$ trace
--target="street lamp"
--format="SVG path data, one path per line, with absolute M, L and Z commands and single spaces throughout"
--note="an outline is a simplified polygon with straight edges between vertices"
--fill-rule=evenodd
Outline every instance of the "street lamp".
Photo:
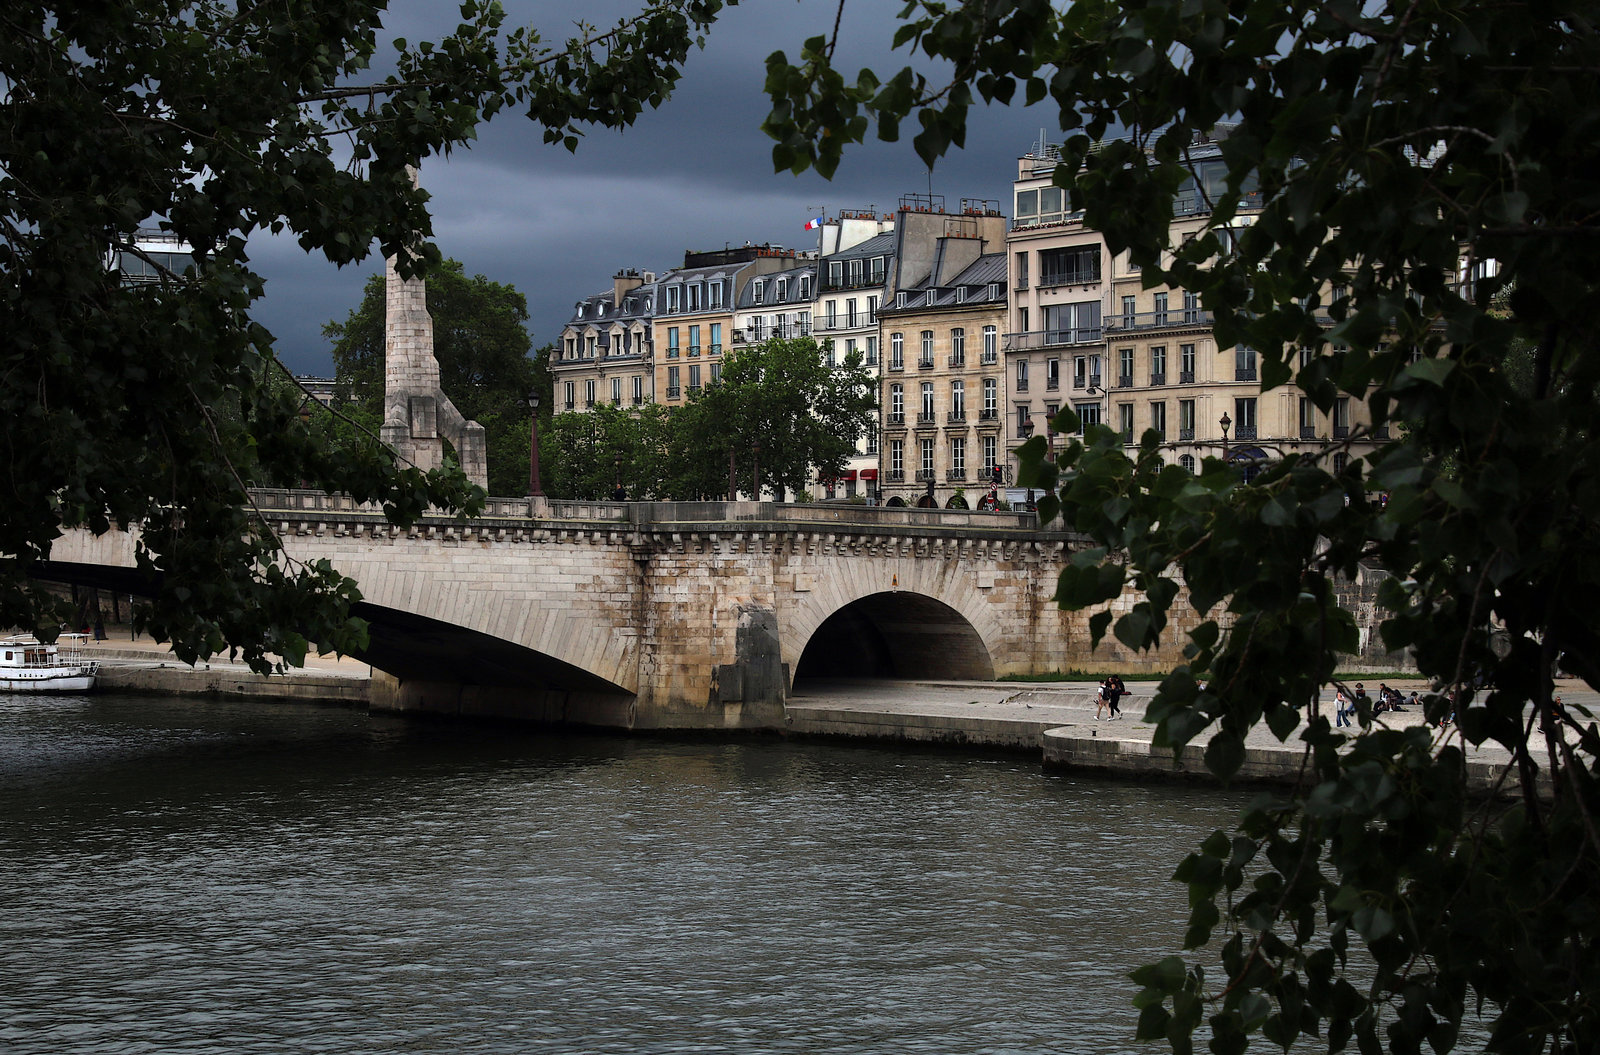
M 529 493 L 530 497 L 544 497 L 540 484 L 539 453 L 537 419 L 541 396 L 537 390 L 531 390 L 524 401 L 530 411 L 530 460 Z
M 1225 410 L 1219 421 L 1222 433 L 1222 455 L 1225 463 L 1229 457 L 1229 447 L 1228 432 L 1233 422 Z

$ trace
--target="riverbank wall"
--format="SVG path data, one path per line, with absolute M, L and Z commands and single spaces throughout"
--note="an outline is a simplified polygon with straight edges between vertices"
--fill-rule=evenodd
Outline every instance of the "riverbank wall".
M 241 663 L 217 662 L 189 666 L 157 647 L 99 647 L 89 650 L 100 664 L 96 692 L 165 695 L 188 697 L 271 700 L 367 707 L 371 688 L 370 669 L 365 664 L 329 657 L 318 665 L 310 665 L 282 674 L 260 675 Z

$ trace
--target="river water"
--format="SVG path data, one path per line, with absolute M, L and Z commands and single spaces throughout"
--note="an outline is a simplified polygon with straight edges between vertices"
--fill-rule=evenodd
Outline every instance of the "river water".
M 12 1053 L 298 1052 L 607 1053 L 1084 1053 L 1137 1051 L 1128 969 L 1175 951 L 1186 914 L 1182 889 L 1167 880 L 1180 856 L 1235 815 L 1244 795 L 1059 777 L 1028 760 L 829 744 L 642 740 L 447 726 L 318 707 L 113 696 L 56 699 L 0 697 L 0 1049 Z

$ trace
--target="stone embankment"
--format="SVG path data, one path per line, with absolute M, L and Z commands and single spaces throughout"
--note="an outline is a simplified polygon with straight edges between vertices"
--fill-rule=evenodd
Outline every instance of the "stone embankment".
M 1141 722 L 1154 683 L 1133 683 L 1120 720 L 1097 720 L 1094 683 L 1020 683 L 861 681 L 803 685 L 787 702 L 784 734 L 801 737 L 937 745 L 1012 752 L 1041 758 L 1046 767 L 1144 779 L 1213 781 L 1202 762 L 1204 739 L 1193 745 L 1180 756 L 1152 745 L 1153 727 Z M 192 668 L 175 659 L 166 647 L 147 640 L 99 642 L 89 646 L 101 663 L 101 691 L 239 698 L 256 698 L 366 706 L 371 682 L 371 667 L 351 658 L 312 656 L 305 667 L 282 675 L 258 676 L 241 663 L 218 660 Z M 1304 760 L 1299 742 L 1280 743 L 1262 724 L 1250 733 L 1240 780 L 1282 784 L 1296 780 Z M 1510 763 L 1510 755 L 1499 747 L 1467 748 L 1470 781 L 1484 790 L 1496 786 Z M 1574 680 L 1557 686 L 1567 704 L 1600 708 L 1600 696 Z M 1391 727 L 1422 724 L 1420 707 L 1379 717 Z M 1434 731 L 1435 740 L 1461 742 L 1454 728 Z M 1422 682 L 1394 682 L 1405 693 L 1426 688 Z M 1368 692 L 1375 695 L 1378 681 L 1366 678 Z M 1325 701 L 1326 713 L 1332 715 L 1332 692 Z

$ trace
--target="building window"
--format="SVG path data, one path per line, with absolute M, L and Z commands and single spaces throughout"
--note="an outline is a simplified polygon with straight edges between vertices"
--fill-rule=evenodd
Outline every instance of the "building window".
M 982 437 L 983 468 L 985 476 L 992 477 L 997 464 L 998 452 L 998 437 L 991 435 Z
M 920 387 L 921 399 L 921 405 L 919 421 L 924 422 L 932 422 L 934 418 L 934 387 L 932 382 L 922 382 Z
M 697 357 L 701 354 L 700 335 L 700 325 L 693 325 L 688 328 L 689 338 L 689 346 L 688 351 L 690 357 Z
M 1350 424 L 1349 401 L 1348 397 L 1338 397 L 1335 404 L 1333 422 L 1333 436 L 1337 439 L 1347 438 L 1350 430 Z
M 998 345 L 997 340 L 997 327 L 993 325 L 988 325 L 983 328 L 983 340 L 982 361 L 983 365 L 993 365 L 997 360 Z
M 1029 282 L 1028 252 L 1019 250 L 1015 255 L 1015 268 L 1016 276 L 1015 289 L 1020 290 L 1027 290 Z
M 639 405 L 643 403 L 643 379 L 641 375 L 636 375 L 632 377 L 632 404 Z
M 1132 347 L 1119 349 L 1119 372 L 1118 385 L 1125 388 L 1133 386 L 1134 358 L 1134 351 Z
M 1132 403 L 1118 403 L 1119 429 L 1124 444 L 1133 442 L 1134 416 L 1134 408 Z
M 1253 348 L 1240 344 L 1236 349 L 1236 372 L 1235 381 L 1253 381 L 1257 379 L 1256 360 L 1256 354 Z
M 919 478 L 923 480 L 931 480 L 935 471 L 934 453 L 935 441 L 931 436 L 920 439 L 921 464 Z
M 1096 354 L 1074 356 L 1074 388 L 1101 387 L 1100 355 Z
M 1166 325 L 1168 321 L 1168 310 L 1169 294 L 1165 292 L 1160 292 L 1153 295 L 1154 305 L 1152 322 L 1156 325 Z
M 1018 359 L 1016 362 L 1016 390 L 1019 392 L 1025 392 L 1029 390 L 1028 359 Z
M 1123 327 L 1132 328 L 1136 323 L 1136 297 L 1132 295 L 1125 295 L 1121 297 Z
M 669 313 L 677 313 L 680 309 L 680 305 L 681 287 L 675 285 L 668 287 L 668 305 L 667 309 Z
M 667 399 L 679 399 L 681 394 L 680 381 L 680 368 L 676 366 L 669 366 L 667 372 Z
M 1017 438 L 1025 439 L 1032 435 L 1033 427 L 1030 409 L 1026 404 L 1016 407 L 1017 425 Z
M 708 349 L 710 354 L 717 355 L 721 353 L 722 349 L 722 342 L 721 338 L 722 330 L 722 323 L 711 323 L 709 327 L 710 344 Z
M 752 303 L 756 305 L 760 305 L 764 303 L 765 293 L 765 281 L 758 279 L 752 283 Z
M 565 397 L 564 401 L 566 410 L 573 410 L 575 405 L 575 398 L 576 386 L 574 381 L 566 381 L 564 387 Z
M 957 367 L 964 366 L 964 328 L 952 328 L 951 333 L 951 367 Z
M 828 289 L 837 289 L 843 287 L 843 261 L 829 261 L 826 279 Z
M 890 386 L 890 424 L 904 424 L 904 390 L 903 385 L 897 383 Z
M 871 258 L 870 265 L 871 282 L 875 285 L 880 285 L 885 281 L 886 273 L 886 259 L 882 255 Z
M 1193 324 L 1201 321 L 1200 299 L 1197 293 L 1186 291 L 1183 293 L 1184 319 L 1185 323 Z
M 596 401 L 596 380 L 590 379 L 585 381 L 585 395 L 586 407 L 592 408 Z
M 1253 397 L 1235 399 L 1235 439 L 1243 441 L 1257 439 L 1257 399 Z
M 1093 402 L 1082 402 L 1074 404 L 1074 409 L 1080 421 L 1079 436 L 1084 435 L 1089 427 L 1101 423 L 1101 405 L 1099 401 Z
M 904 480 L 904 439 L 891 439 L 890 444 L 890 470 L 891 478 L 897 480 Z
M 718 362 L 713 362 L 709 364 L 709 382 L 714 385 L 721 380 L 721 364 Z
M 702 370 L 699 364 L 689 365 L 689 393 L 694 394 L 699 392 L 701 388 Z
M 951 401 L 950 417 L 953 422 L 965 420 L 964 387 L 964 381 L 956 380 L 951 383 L 950 397 Z
M 811 294 L 811 276 L 807 274 L 800 275 L 798 286 L 798 299 L 801 301 L 809 301 L 812 299 Z
M 1309 398 L 1303 396 L 1298 399 L 1299 436 L 1303 440 L 1316 439 L 1315 407 Z
M 1150 347 L 1150 385 L 1155 386 L 1165 385 L 1167 364 L 1165 345 Z
M 865 365 L 869 367 L 874 367 L 878 366 L 879 359 L 878 352 L 878 337 L 870 335 L 865 338 L 866 344 L 866 356 Z
M 1045 341 L 1051 344 L 1092 343 L 1101 341 L 1101 306 L 1099 301 L 1087 301 L 1078 303 L 1059 305 L 1049 305 L 1044 308 Z
M 864 262 L 859 259 L 853 259 L 848 261 L 849 283 L 852 288 L 857 287 L 863 284 L 864 268 Z
M 703 290 L 703 285 L 698 283 L 687 286 L 687 310 L 692 312 L 701 310 L 701 306 Z
M 1060 383 L 1060 360 L 1056 357 L 1050 357 L 1045 360 L 1045 386 L 1047 391 L 1053 391 L 1059 389 Z
M 1179 384 L 1193 384 L 1196 379 L 1195 365 L 1196 361 L 1195 344 L 1180 344 Z
M 612 401 L 613 405 L 621 405 L 623 396 L 622 387 L 622 378 L 611 378 Z
M 984 378 L 983 383 L 983 414 L 985 418 L 992 418 L 996 416 L 998 395 L 998 385 L 995 378 Z
M 667 358 L 678 358 L 680 349 L 679 338 L 679 331 L 678 327 L 669 327 L 667 332 L 668 336 Z
M 965 479 L 966 470 L 965 461 L 965 453 L 966 441 L 965 437 L 951 437 L 950 442 L 950 472 L 952 477 L 957 480 Z
M 1081 285 L 1097 283 L 1101 280 L 1101 254 L 1098 246 L 1077 247 L 1040 250 L 1040 286 Z
M 1188 454 L 1184 454 L 1179 457 L 1179 465 L 1186 471 L 1192 475 L 1195 471 L 1195 460 L 1193 456 Z
M 919 360 L 919 367 L 926 368 L 931 368 L 933 364 L 933 330 L 922 330 L 921 335 L 921 352 Z
M 1193 441 L 1195 437 L 1196 401 L 1192 399 L 1178 401 L 1179 415 L 1178 425 L 1179 433 L 1178 437 L 1180 441 Z
M 1150 427 L 1158 433 L 1160 441 L 1165 442 L 1167 438 L 1166 413 L 1166 403 L 1163 401 L 1151 402 L 1150 408 L 1151 412 L 1151 422 Z
M 721 280 L 710 283 L 708 290 L 709 296 L 709 307 L 715 309 L 721 307 L 723 302 L 723 284 Z
M 847 326 L 854 328 L 858 325 L 857 299 L 852 297 L 846 299 L 846 314 Z
M 830 300 L 825 303 L 825 324 L 827 329 L 834 329 L 837 325 L 837 300 Z
M 890 370 L 904 370 L 904 338 L 902 333 L 891 333 L 891 345 Z
M 785 278 L 778 278 L 776 282 L 775 300 L 780 303 L 786 301 L 788 290 L 788 280 Z

